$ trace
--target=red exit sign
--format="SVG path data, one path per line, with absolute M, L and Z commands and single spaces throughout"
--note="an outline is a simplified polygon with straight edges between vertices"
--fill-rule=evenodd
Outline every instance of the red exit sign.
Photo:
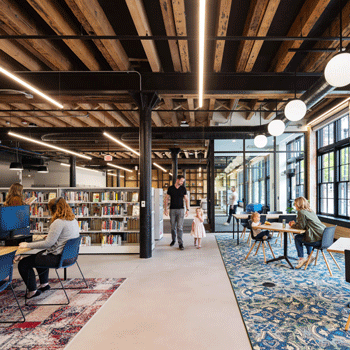
M 110 155 L 105 155 L 104 157 L 104 161 L 112 161 L 113 159 L 114 158 Z

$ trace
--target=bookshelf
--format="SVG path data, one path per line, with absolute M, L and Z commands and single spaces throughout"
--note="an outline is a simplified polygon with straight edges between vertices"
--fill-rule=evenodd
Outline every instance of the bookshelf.
M 202 199 L 207 197 L 207 174 L 205 170 L 193 169 L 188 169 L 186 172 L 186 183 L 185 185 L 189 193 L 190 199 L 190 206 L 199 206 Z
M 139 232 L 140 224 L 139 215 L 140 211 L 139 202 L 139 188 L 134 187 L 132 188 L 121 187 L 89 188 L 68 187 L 64 188 L 24 188 L 24 197 L 37 196 L 37 201 L 31 205 L 31 232 L 34 234 L 47 234 L 49 225 L 50 217 L 47 203 L 52 198 L 62 196 L 68 203 L 71 207 L 79 224 L 82 240 L 80 250 L 80 254 L 115 254 L 136 253 L 140 253 L 139 238 Z M 9 188 L 0 188 L 0 199 L 3 203 Z M 152 237 L 154 237 L 154 227 L 152 227 Z M 152 247 L 154 250 L 154 238 L 152 241 Z

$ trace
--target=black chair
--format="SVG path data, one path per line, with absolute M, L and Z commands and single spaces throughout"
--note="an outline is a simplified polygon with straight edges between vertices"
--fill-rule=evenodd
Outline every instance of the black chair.
M 13 261 L 16 253 L 16 251 L 13 251 L 13 252 L 6 254 L 0 256 L 0 292 L 4 291 L 9 285 L 11 289 L 21 313 L 23 318 L 23 321 L 0 321 L 0 323 L 20 323 L 25 322 L 25 317 L 22 310 L 12 286 L 13 265 Z
M 336 226 L 331 226 L 333 227 L 326 227 L 324 230 L 321 243 L 319 241 L 319 245 L 315 247 L 313 247 L 312 251 L 305 265 L 304 271 L 307 268 L 311 260 L 311 258 L 315 249 L 317 250 L 317 253 L 315 261 L 315 265 L 316 267 L 319 250 L 320 251 L 321 251 L 328 269 L 330 274 L 330 276 L 332 276 L 332 272 L 329 265 L 323 250 L 327 250 L 333 243 L 334 241 L 334 237 Z M 340 268 L 334 257 L 331 252 L 328 252 L 334 261 L 340 271 Z M 310 245 L 307 243 L 303 243 L 306 246 Z
M 346 282 L 350 283 L 350 250 L 346 250 L 344 251 L 345 255 L 345 278 Z M 346 331 L 348 331 L 350 324 L 350 315 L 349 315 L 345 328 Z
M 60 278 L 57 270 L 61 268 L 66 268 L 75 264 L 76 264 L 82 276 L 87 289 L 88 285 L 83 274 L 77 261 L 79 253 L 79 249 L 80 245 L 81 237 L 76 237 L 78 238 L 71 239 L 66 242 L 61 255 L 61 258 L 58 265 L 56 267 L 40 266 L 36 267 L 50 269 L 55 269 L 57 276 L 62 288 L 51 288 L 51 290 L 59 289 L 63 289 L 63 290 L 68 302 L 64 304 L 35 304 L 38 305 L 69 305 L 70 301 L 66 292 L 66 289 L 81 289 L 85 287 L 75 288 L 64 288 L 63 284 Z M 31 303 L 27 305 L 34 305 Z
M 252 221 L 250 220 L 248 220 L 248 228 L 250 231 L 251 240 L 254 240 L 254 243 L 245 258 L 245 261 L 249 256 L 250 254 L 257 242 L 259 242 L 259 244 L 254 255 L 257 255 L 259 249 L 262 242 L 263 253 L 264 255 L 264 261 L 266 264 L 265 246 L 266 242 L 268 244 L 272 254 L 272 255 L 275 260 L 275 256 L 273 252 L 272 248 L 269 241 L 272 239 L 270 238 L 265 239 L 261 238 L 257 238 L 253 236 L 253 233 L 251 225 Z
M 247 219 L 242 219 L 241 218 L 240 223 L 243 227 L 243 230 L 242 231 L 240 239 L 241 237 L 242 239 L 245 235 L 248 224 L 248 220 L 249 220 L 251 216 L 250 214 L 252 213 L 248 212 L 242 212 L 238 214 L 249 214 Z

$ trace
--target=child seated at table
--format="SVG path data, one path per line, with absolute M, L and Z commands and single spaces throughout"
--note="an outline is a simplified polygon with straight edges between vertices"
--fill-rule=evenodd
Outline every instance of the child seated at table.
M 252 220 L 251 226 L 252 230 L 253 238 L 257 239 L 261 239 L 261 238 L 265 240 L 272 237 L 272 236 L 267 229 L 263 231 L 260 229 L 254 229 L 254 227 L 258 226 L 261 224 L 260 221 L 260 215 L 258 212 L 254 212 L 251 216 L 251 222 Z

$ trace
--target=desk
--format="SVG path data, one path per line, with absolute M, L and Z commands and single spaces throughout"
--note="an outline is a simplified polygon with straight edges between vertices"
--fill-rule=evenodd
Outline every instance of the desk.
M 234 219 L 235 219 L 236 219 L 237 235 L 237 245 L 239 245 L 239 220 L 246 219 L 248 219 L 249 215 L 253 214 L 251 213 L 249 214 L 233 214 Z M 262 215 L 266 215 L 266 220 L 273 219 L 279 219 L 280 216 L 283 215 L 283 216 L 288 215 L 295 216 L 296 214 L 259 214 Z M 234 221 L 233 219 L 233 238 L 234 240 L 235 230 L 234 225 Z
M 333 252 L 335 253 L 339 253 L 344 254 L 345 249 L 346 250 L 350 250 L 350 238 L 341 237 L 328 248 L 327 251 L 331 253 Z
M 256 226 L 257 229 L 273 231 L 282 232 L 284 233 L 284 255 L 267 261 L 266 263 L 267 263 L 284 259 L 286 260 L 292 269 L 294 269 L 294 267 L 290 262 L 288 258 L 288 250 L 287 252 L 288 244 L 288 232 L 290 232 L 296 234 L 301 234 L 305 232 L 305 230 L 303 230 L 295 229 L 291 228 L 287 223 L 285 228 L 283 228 L 283 224 L 281 223 L 271 223 L 271 225 L 262 225 Z

